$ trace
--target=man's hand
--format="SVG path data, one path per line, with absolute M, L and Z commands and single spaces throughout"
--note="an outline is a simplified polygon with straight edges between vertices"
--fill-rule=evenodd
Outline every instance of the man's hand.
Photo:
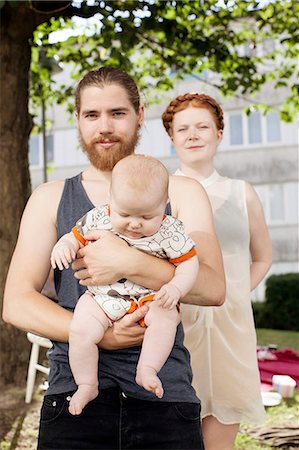
M 182 296 L 180 291 L 174 284 L 168 283 L 161 287 L 161 289 L 155 294 L 154 299 L 154 301 L 158 301 L 158 304 L 167 309 L 173 309 L 177 304 L 181 297 Z
M 130 254 L 130 248 L 126 242 L 110 231 L 104 230 L 98 231 L 91 231 L 85 234 L 84 238 L 95 242 L 79 250 L 76 261 L 72 264 L 72 268 L 77 272 L 73 275 L 80 280 L 79 283 L 84 286 L 91 285 L 89 286 L 111 284 L 124 277 L 123 271 Z
M 148 311 L 148 306 L 144 305 L 131 314 L 127 314 L 121 319 L 115 322 L 112 327 L 107 330 L 105 334 L 100 343 L 100 347 L 107 350 L 114 350 L 136 346 L 138 346 L 142 344 L 143 339 L 146 328 L 141 327 L 138 322 L 140 320 L 145 316 Z

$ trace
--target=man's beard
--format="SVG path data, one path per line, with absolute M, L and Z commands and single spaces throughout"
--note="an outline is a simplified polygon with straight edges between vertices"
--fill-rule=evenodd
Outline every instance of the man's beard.
M 134 151 L 138 143 L 140 136 L 139 130 L 139 126 L 137 126 L 131 138 L 124 141 L 115 136 L 108 136 L 113 140 L 118 140 L 117 145 L 116 143 L 117 148 L 105 149 L 97 149 L 95 141 L 89 143 L 85 142 L 83 138 L 80 129 L 79 132 L 79 140 L 83 150 L 86 154 L 91 164 L 97 169 L 104 171 L 111 171 L 118 161 L 127 156 L 131 155 Z

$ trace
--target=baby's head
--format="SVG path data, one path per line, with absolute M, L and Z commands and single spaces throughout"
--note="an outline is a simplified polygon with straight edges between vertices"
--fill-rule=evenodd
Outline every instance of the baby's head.
M 112 171 L 112 175 L 110 193 L 110 216 L 112 227 L 118 232 L 133 239 L 139 239 L 140 237 L 153 235 L 160 227 L 168 198 L 168 186 L 169 178 L 168 173 L 164 165 L 158 160 L 149 156 L 141 155 L 131 155 L 124 158 L 117 163 Z

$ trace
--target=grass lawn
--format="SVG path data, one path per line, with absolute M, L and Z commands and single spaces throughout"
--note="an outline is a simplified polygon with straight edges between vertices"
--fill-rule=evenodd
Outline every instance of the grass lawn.
M 262 428 L 278 425 L 297 425 L 299 422 L 299 391 L 297 388 L 294 398 L 288 399 L 283 399 L 279 405 L 274 407 L 267 407 L 266 410 L 268 418 Z M 278 349 L 286 348 L 290 348 L 299 353 L 299 332 L 279 330 L 263 329 L 256 329 L 258 345 L 266 345 L 273 344 L 277 345 Z M 251 426 L 244 423 L 241 426 L 240 432 L 238 433 L 234 448 L 236 450 L 270 450 L 275 448 L 264 444 L 250 436 L 247 432 Z
M 290 348 L 294 350 L 299 354 L 299 332 L 293 331 L 280 330 L 264 329 L 257 329 L 256 331 L 257 335 L 257 339 L 258 345 L 266 345 L 273 344 L 277 345 L 279 349 L 284 348 Z

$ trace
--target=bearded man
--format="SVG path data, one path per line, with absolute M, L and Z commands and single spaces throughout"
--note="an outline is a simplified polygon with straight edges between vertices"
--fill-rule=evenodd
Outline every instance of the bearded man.
M 124 71 L 110 67 L 104 67 L 84 75 L 78 86 L 75 99 L 77 124 L 81 144 L 91 163 L 83 173 L 64 181 L 56 181 L 39 186 L 33 193 L 24 211 L 18 240 L 7 278 L 3 315 L 4 320 L 20 328 L 51 339 L 54 345 L 49 352 L 50 368 L 49 387 L 42 405 L 38 449 L 150 449 L 203 449 L 200 424 L 200 403 L 191 384 L 192 377 L 188 352 L 184 346 L 182 325 L 178 326 L 175 345 L 167 361 L 159 373 L 166 391 L 162 401 L 135 384 L 135 372 L 144 330 L 138 323 L 148 310 L 146 306 L 116 322 L 101 341 L 100 368 L 101 391 L 99 396 L 86 407 L 80 416 L 72 416 L 68 411 L 68 403 L 76 387 L 68 362 L 68 349 L 69 329 L 75 304 L 84 291 L 86 285 L 111 284 L 123 278 L 157 291 L 173 277 L 174 266 L 167 261 L 153 257 L 129 246 L 110 231 L 95 232 L 87 237 L 97 241 L 82 249 L 71 269 L 55 272 L 55 283 L 58 301 L 54 302 L 41 293 L 50 269 L 50 253 L 57 240 L 74 226 L 77 220 L 96 205 L 108 203 L 112 167 L 122 158 L 134 152 L 144 115 L 144 111 L 136 84 Z M 182 177 L 171 177 L 169 195 L 172 215 L 183 221 L 187 232 L 199 247 L 200 275 L 191 292 L 181 301 L 195 305 L 222 305 L 225 295 L 225 287 L 221 254 L 214 230 L 210 205 L 204 190 L 196 181 Z

